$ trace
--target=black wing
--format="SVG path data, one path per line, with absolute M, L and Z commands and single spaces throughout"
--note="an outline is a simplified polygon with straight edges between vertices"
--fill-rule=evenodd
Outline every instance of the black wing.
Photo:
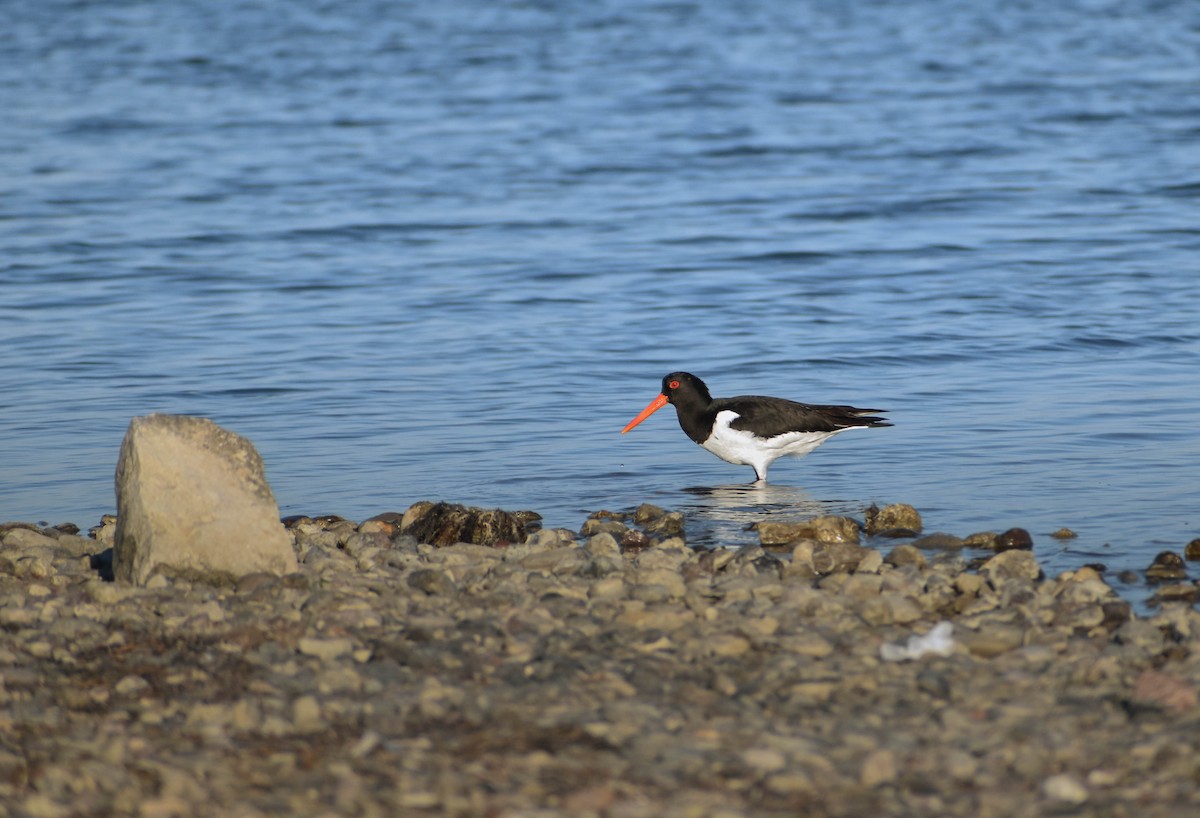
M 876 427 L 893 425 L 885 419 L 874 415 L 886 410 L 876 409 L 866 409 L 845 405 L 811 405 L 778 398 L 755 396 L 742 396 L 728 399 L 719 399 L 711 406 L 716 412 L 731 410 L 740 415 L 730 424 L 733 429 L 749 431 L 761 437 L 772 437 L 791 432 L 832 432 L 851 427 Z

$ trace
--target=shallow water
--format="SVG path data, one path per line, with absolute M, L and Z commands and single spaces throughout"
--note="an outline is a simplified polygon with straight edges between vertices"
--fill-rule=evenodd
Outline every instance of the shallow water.
M 112 470 L 129 417 L 154 411 L 204 414 L 254 440 L 285 514 L 335 512 L 356 520 L 424 498 L 535 509 L 551 524 L 575 528 L 589 511 L 653 502 L 685 511 L 694 541 L 746 542 L 745 523 L 817 509 L 857 514 L 872 501 L 916 504 L 931 531 L 1030 528 L 1048 571 L 1099 561 L 1114 569 L 1144 568 L 1156 552 L 1200 536 L 1200 444 L 1196 430 L 1200 352 L 1200 6 L 1184 2 L 946 3 L 667 3 L 329 3 L 302 9 L 246 0 L 165 4 L 56 2 L 12 5 L 0 41 L 0 364 L 0 518 L 89 524 L 113 509 Z M 678 368 L 701 375 L 718 395 L 754 393 L 888 408 L 896 427 L 844 434 L 801 461 L 775 463 L 768 488 L 738 486 L 754 476 L 693 446 L 666 410 L 624 437 L 618 430 L 656 394 L 662 374 Z M 1046 535 L 1064 525 L 1081 536 L 1059 543 Z

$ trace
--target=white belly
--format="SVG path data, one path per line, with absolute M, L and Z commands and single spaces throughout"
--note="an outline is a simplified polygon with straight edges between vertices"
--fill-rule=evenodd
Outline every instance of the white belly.
M 830 437 L 842 430 L 831 432 L 791 432 L 769 438 L 759 438 L 748 431 L 731 429 L 729 424 L 739 416 L 736 412 L 726 410 L 718 413 L 713 432 L 701 446 L 725 461 L 740 465 L 748 465 L 754 468 L 759 479 L 765 479 L 767 467 L 776 459 L 785 455 L 802 456 L 810 452 Z

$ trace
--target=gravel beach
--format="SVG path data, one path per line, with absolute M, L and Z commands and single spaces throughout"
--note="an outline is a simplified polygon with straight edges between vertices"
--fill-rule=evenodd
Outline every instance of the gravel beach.
M 1013 548 L 971 565 L 958 548 L 918 548 L 879 536 L 860 537 L 858 521 L 831 522 L 802 531 L 761 531 L 765 546 L 701 552 L 687 547 L 677 515 L 647 506 L 626 514 L 594 514 L 579 531 L 541 530 L 502 545 L 431 544 L 440 534 L 411 523 L 433 504 L 359 523 L 332 518 L 290 519 L 299 570 L 281 577 L 263 573 L 216 585 L 156 575 L 141 587 L 111 580 L 112 520 L 86 536 L 73 528 L 10 523 L 0 528 L 0 814 L 36 818 L 79 816 L 646 816 L 1186 816 L 1200 814 L 1200 617 L 1193 607 L 1195 584 L 1177 583 L 1147 616 L 1138 616 L 1091 567 L 1045 578 L 1031 549 Z

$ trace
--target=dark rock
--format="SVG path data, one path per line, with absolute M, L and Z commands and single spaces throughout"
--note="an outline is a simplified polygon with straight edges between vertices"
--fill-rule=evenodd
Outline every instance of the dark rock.
M 661 538 L 666 538 L 684 535 L 684 518 L 680 512 L 669 512 L 652 520 L 644 526 L 646 533 Z
M 402 523 L 403 517 L 403 512 L 391 511 L 376 514 L 363 522 L 369 522 L 374 521 L 392 523 L 398 526 Z
M 89 568 L 96 573 L 102 579 L 106 581 L 113 581 L 115 578 L 113 571 L 113 548 L 110 547 L 89 556 Z
M 1190 560 L 1200 560 L 1200 537 L 1192 540 L 1185 546 L 1184 553 L 1185 559 Z
M 377 514 L 363 521 L 359 527 L 360 531 L 381 533 L 388 537 L 394 537 L 400 533 L 403 520 L 403 513 L 392 511 Z
M 413 536 L 421 542 L 439 546 L 446 546 L 461 542 L 492 546 L 504 545 L 523 542 L 530 532 L 530 524 L 542 518 L 533 512 L 509 512 L 498 509 L 485 509 L 441 502 L 420 501 L 412 506 L 404 515 L 401 526 L 402 533 Z
M 1063 527 L 1050 534 L 1051 537 L 1055 539 L 1072 539 L 1077 538 L 1078 535 L 1071 529 Z
M 1158 554 L 1146 571 L 1146 580 L 1151 581 L 1159 581 L 1185 579 L 1187 575 L 1186 567 L 1183 557 L 1171 551 L 1163 551 Z
M 871 536 L 882 538 L 899 539 L 906 539 L 918 536 L 920 532 L 916 530 L 900 528 L 893 528 L 872 533 Z
M 627 529 L 620 537 L 618 542 L 622 551 L 638 552 L 646 548 L 651 544 L 648 536 L 643 532 L 637 529 Z
M 1130 620 L 1132 616 L 1132 607 L 1129 602 L 1122 600 L 1109 600 L 1101 603 L 1103 618 L 1100 625 L 1111 633 Z
M 630 519 L 629 513 L 625 512 L 617 512 L 605 510 L 599 510 L 589 515 L 589 519 L 613 520 L 626 521 Z
M 527 510 L 518 510 L 510 513 L 524 526 L 526 534 L 532 533 L 541 529 L 542 525 L 542 516 L 535 512 Z
M 1033 548 L 1033 541 L 1031 536 L 1028 531 L 1022 528 L 1010 528 L 997 536 L 994 548 L 997 552 L 1012 550 L 1028 550 Z
M 664 509 L 649 503 L 643 503 L 634 511 L 633 520 L 638 525 L 646 525 L 668 514 Z

